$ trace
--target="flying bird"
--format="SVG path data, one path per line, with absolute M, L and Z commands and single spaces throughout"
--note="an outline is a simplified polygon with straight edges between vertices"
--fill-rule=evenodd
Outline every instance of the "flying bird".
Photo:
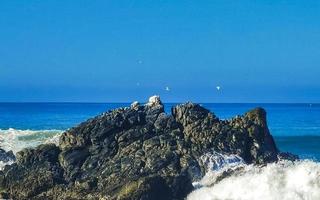
M 216 88 L 219 92 L 221 88 L 220 86 L 216 86 Z
M 165 88 L 166 91 L 170 91 L 170 89 L 167 85 Z

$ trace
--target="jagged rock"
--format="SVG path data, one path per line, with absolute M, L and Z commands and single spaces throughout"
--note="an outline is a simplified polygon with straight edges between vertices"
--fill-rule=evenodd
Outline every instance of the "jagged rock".
M 6 152 L 6 151 L 0 148 L 0 161 L 5 163 L 7 162 L 14 161 L 16 160 L 15 156 L 12 151 L 10 151 Z
M 137 110 L 138 109 L 140 105 L 138 101 L 136 101 L 132 103 L 130 107 L 131 107 L 131 109 Z
M 141 106 L 135 103 L 129 108 L 121 108 L 110 111 L 80 124 L 62 134 L 58 147 L 51 145 L 42 145 L 34 149 L 25 149 L 17 154 L 17 163 L 6 167 L 0 175 L 0 188 L 8 198 L 21 199 L 146 199 L 183 199 L 193 189 L 192 182 L 205 174 L 207 168 L 200 160 L 200 156 L 208 152 L 215 151 L 239 155 L 248 163 L 262 164 L 269 162 L 276 161 L 279 154 L 272 137 L 269 132 L 266 121 L 266 112 L 260 108 L 255 109 L 240 117 L 227 121 L 220 120 L 206 109 L 197 104 L 190 103 L 182 104 L 172 108 L 172 115 L 164 114 L 164 108 L 158 96 L 150 97 L 148 104 Z
M 44 145 L 41 145 L 35 149 L 25 149 L 17 153 L 17 163 L 5 167 L 4 172 L 5 176 L 1 186 L 7 189 L 5 193 L 9 192 L 8 196 L 13 199 L 24 199 L 31 198 L 47 190 L 57 184 L 64 183 L 63 173 L 62 175 L 63 170 L 58 162 L 57 156 L 61 150 L 53 144 L 48 144 Z
M 156 95 L 152 96 L 149 98 L 147 105 L 146 103 L 146 106 L 154 106 L 161 105 L 162 104 L 160 98 L 160 96 Z

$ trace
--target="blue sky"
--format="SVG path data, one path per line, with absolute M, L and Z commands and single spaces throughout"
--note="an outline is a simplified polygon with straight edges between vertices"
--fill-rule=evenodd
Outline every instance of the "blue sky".
M 144 101 L 149 95 L 160 94 L 165 102 L 180 102 L 189 100 L 199 102 L 320 102 L 320 1 L 277 0 L 253 1 L 214 1 L 160 0 L 82 1 L 24 0 L 15 1 L 5 0 L 0 2 L 0 101 L 73 101 L 96 102 L 129 102 L 135 100 Z

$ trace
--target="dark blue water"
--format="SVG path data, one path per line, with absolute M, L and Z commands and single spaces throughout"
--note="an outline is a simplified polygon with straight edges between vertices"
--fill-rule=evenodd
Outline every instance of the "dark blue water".
M 268 122 L 271 133 L 275 137 L 278 147 L 283 151 L 288 151 L 299 155 L 304 158 L 308 158 L 320 160 L 320 104 L 231 104 L 201 104 L 216 114 L 220 118 L 224 119 L 232 117 L 236 115 L 240 115 L 251 109 L 259 106 L 265 108 L 267 111 Z M 5 130 L 11 128 L 21 130 L 52 130 L 50 129 L 65 130 L 87 119 L 105 111 L 119 107 L 125 106 L 129 106 L 129 103 L 0 103 L 0 129 Z M 165 110 L 169 113 L 171 108 L 174 104 L 165 104 Z

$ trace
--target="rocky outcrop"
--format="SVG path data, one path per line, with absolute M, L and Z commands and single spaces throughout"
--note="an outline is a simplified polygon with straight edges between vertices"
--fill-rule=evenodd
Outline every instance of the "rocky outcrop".
M 179 105 L 173 108 L 170 115 L 166 114 L 159 97 L 155 96 L 144 106 L 136 102 L 127 108 L 120 108 L 104 113 L 77 126 L 65 132 L 60 138 L 59 147 L 52 144 L 41 145 L 34 149 L 25 149 L 17 154 L 17 163 L 6 167 L 0 175 L 2 193 L 6 198 L 23 199 L 160 199 L 183 199 L 193 189 L 192 182 L 205 174 L 206 166 L 199 158 L 205 153 L 214 151 L 241 156 L 248 163 L 262 164 L 276 161 L 279 154 L 272 137 L 269 132 L 266 121 L 266 112 L 261 108 L 254 109 L 242 116 L 229 120 L 220 120 L 211 112 L 197 104 L 189 103 Z
M 6 163 L 9 162 L 14 162 L 16 159 L 14 153 L 11 151 L 6 152 L 5 150 L 0 148 L 0 162 Z

